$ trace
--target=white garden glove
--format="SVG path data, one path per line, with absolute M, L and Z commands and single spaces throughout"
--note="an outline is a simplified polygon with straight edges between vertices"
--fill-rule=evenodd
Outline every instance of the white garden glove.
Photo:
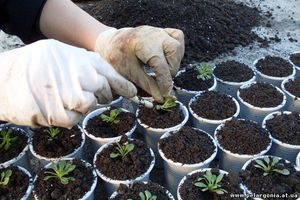
M 112 94 L 111 90 L 118 94 L 129 98 L 136 95 L 136 89 L 133 84 L 128 81 L 120 75 L 103 59 L 96 52 L 89 52 L 83 49 L 64 44 L 55 40 L 43 40 L 18 49 L 5 52 L 0 54 L 0 119 L 21 125 L 36 126 L 58 126 L 70 128 L 79 121 L 81 114 L 87 112 L 91 106 L 95 105 L 98 99 L 99 103 L 106 103 L 112 100 Z
M 110 29 L 100 34 L 96 40 L 95 51 L 99 53 L 105 59 L 122 75 L 129 80 L 133 82 L 153 96 L 158 101 L 162 101 L 163 97 L 169 95 L 173 86 L 172 76 L 175 76 L 179 67 L 184 54 L 184 37 L 183 32 L 177 29 L 173 29 L 167 28 L 165 29 L 148 26 L 139 26 L 141 27 L 134 28 Z M 146 74 L 143 67 L 144 63 L 152 67 L 156 75 L 156 80 Z

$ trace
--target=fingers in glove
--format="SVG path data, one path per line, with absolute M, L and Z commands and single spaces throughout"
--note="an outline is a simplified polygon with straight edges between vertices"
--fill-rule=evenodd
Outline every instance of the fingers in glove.
M 73 110 L 80 113 L 85 113 L 89 111 L 89 109 L 97 104 L 97 100 L 94 94 L 94 93 L 89 92 L 85 91 L 82 91 L 82 96 L 80 100 L 80 104 L 76 107 Z
M 99 86 L 97 91 L 95 93 L 96 98 L 97 96 L 98 103 L 102 104 L 106 104 L 110 103 L 113 99 L 112 93 L 111 90 L 109 83 L 106 78 L 106 77 L 99 75 L 98 76 L 98 86 Z
M 52 119 L 50 124 L 48 125 L 62 127 L 70 129 L 71 128 L 81 120 L 82 115 L 74 111 L 65 110 L 65 116 L 63 120 L 62 118 L 56 119 Z

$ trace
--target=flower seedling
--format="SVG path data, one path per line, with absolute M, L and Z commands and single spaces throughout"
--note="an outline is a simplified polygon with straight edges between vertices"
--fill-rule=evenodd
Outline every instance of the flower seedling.
M 105 115 L 106 114 L 101 114 L 100 117 L 102 121 L 113 124 L 113 123 L 115 124 L 119 123 L 120 120 L 117 119 L 118 115 L 122 112 L 122 109 L 120 108 L 115 109 L 111 110 L 109 116 Z
M 15 142 L 16 141 L 18 137 L 17 136 L 13 137 L 11 136 L 12 130 L 1 130 L 0 133 L 0 138 L 2 141 L 0 145 L 0 149 L 3 148 L 5 149 L 3 150 L 8 150 L 12 144 L 12 142 Z
M 159 105 L 159 104 L 155 106 L 156 111 L 157 110 L 160 110 L 169 111 L 177 105 L 176 102 L 176 100 L 174 98 L 170 97 L 166 97 L 163 104 Z
M 12 174 L 12 170 L 8 170 L 10 169 L 6 170 L 1 173 L 0 186 L 5 186 L 9 183 L 10 177 Z
M 221 174 L 221 173 L 217 176 L 213 174 L 212 173 L 213 172 L 209 171 L 210 170 L 206 171 L 205 175 L 202 176 L 205 178 L 199 178 L 194 184 L 195 186 L 200 188 L 203 192 L 207 191 L 212 193 L 223 194 L 228 192 L 224 189 L 220 187 L 222 186 L 219 184 L 222 180 L 223 178 L 223 174 Z
M 63 160 L 64 161 L 60 161 L 57 163 L 52 163 L 50 167 L 52 170 L 53 171 L 48 171 L 44 172 L 47 174 L 51 174 L 49 176 L 45 176 L 43 180 L 47 181 L 48 180 L 52 178 L 56 178 L 59 179 L 62 184 L 66 185 L 70 183 L 70 182 L 75 180 L 75 178 L 73 177 L 67 177 L 68 174 L 73 171 L 76 167 L 76 166 Z
M 150 191 L 146 190 L 147 191 L 141 192 L 139 194 L 140 200 L 157 200 L 157 196 L 153 195 L 152 195 Z M 130 198 L 131 199 L 126 199 L 129 200 L 134 200 Z
M 279 158 L 275 157 L 274 156 L 272 160 L 268 157 L 264 157 L 263 159 L 259 159 L 255 160 L 256 164 L 254 167 L 262 169 L 264 173 L 263 172 L 263 176 L 266 176 L 272 173 L 273 172 L 278 173 L 284 175 L 289 175 L 290 173 L 288 169 L 280 169 L 276 168 L 279 161 Z
M 118 147 L 117 148 L 117 153 L 114 152 L 110 154 L 110 158 L 114 158 L 121 157 L 123 159 L 126 155 L 132 151 L 133 151 L 134 147 L 134 144 L 130 144 L 127 142 L 123 144 L 121 144 L 117 142 L 118 143 L 116 143 Z
M 47 133 L 48 133 L 51 138 L 52 139 L 56 138 L 60 132 L 59 128 L 50 127 L 49 129 L 45 130 L 43 130 Z
M 211 79 L 213 74 L 213 71 L 209 64 L 204 64 L 196 67 L 197 69 L 197 74 L 198 72 L 197 79 L 200 79 L 204 81 L 207 80 Z

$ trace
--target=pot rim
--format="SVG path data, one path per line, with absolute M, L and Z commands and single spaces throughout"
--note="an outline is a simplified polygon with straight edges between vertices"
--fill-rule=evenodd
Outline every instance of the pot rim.
M 299 152 L 296 158 L 296 167 L 297 165 L 299 172 L 300 170 L 300 152 Z
M 107 107 L 117 103 L 123 100 L 123 98 L 124 97 L 120 96 L 118 98 L 112 101 L 108 104 L 101 104 L 97 103 L 96 106 Z
M 285 85 L 286 83 L 290 81 L 294 81 L 296 77 L 289 77 L 291 78 L 287 78 L 282 81 L 281 85 L 281 89 L 289 96 L 293 99 L 295 100 L 293 101 L 297 101 L 299 100 L 300 102 L 300 97 L 297 97 L 289 92 L 289 91 L 286 90 Z
M 297 70 L 300 70 L 300 66 L 298 66 L 291 61 L 291 55 L 295 54 L 299 54 L 300 52 L 300 51 L 295 51 L 291 53 L 290 53 L 288 58 L 290 62 L 294 65 Z

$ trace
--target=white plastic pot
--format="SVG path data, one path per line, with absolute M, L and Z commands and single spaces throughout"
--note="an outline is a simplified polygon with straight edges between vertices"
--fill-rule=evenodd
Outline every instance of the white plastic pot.
M 299 172 L 300 170 L 300 152 L 299 152 L 296 159 L 296 167 L 297 165 Z
M 123 98 L 124 97 L 120 96 L 119 97 L 111 102 L 112 103 L 106 104 L 98 104 L 91 110 L 95 110 L 100 108 L 112 106 L 117 107 L 122 107 Z
M 282 82 L 281 87 L 282 91 L 283 90 L 287 97 L 287 102 L 285 108 L 287 110 L 300 112 L 300 97 L 297 97 L 285 89 L 285 84 L 290 81 L 292 81 L 296 78 L 294 77 L 286 79 Z
M 155 163 L 155 156 L 151 148 L 149 148 L 150 153 L 152 158 L 153 158 L 149 167 L 143 174 L 138 177 L 134 178 L 136 179 L 124 180 L 115 180 L 108 177 L 101 173 L 97 168 L 96 163 L 98 155 L 106 148 L 116 142 L 117 141 L 114 141 L 106 144 L 100 147 L 96 153 L 93 160 L 93 164 L 97 174 L 104 182 L 104 186 L 108 195 L 110 195 L 115 191 L 116 191 L 120 184 L 131 184 L 138 181 L 149 181 L 149 177 L 151 172 L 154 167 Z
M 292 64 L 293 63 L 294 67 L 295 65 L 296 71 L 296 76 L 300 76 L 300 66 L 297 65 L 292 62 L 289 56 L 289 60 Z M 296 51 L 292 53 L 289 55 L 300 53 L 300 51 Z
M 102 113 L 110 109 L 110 107 L 103 107 L 105 108 L 100 108 L 88 114 L 84 119 L 82 125 L 84 132 L 86 135 L 91 141 L 93 149 L 93 152 L 95 152 L 103 145 L 111 142 L 116 141 L 121 138 L 121 136 L 109 138 L 105 138 L 97 137 L 92 134 L 88 133 L 88 132 L 86 129 L 88 122 L 90 119 L 100 115 Z M 130 138 L 135 130 L 137 125 L 135 124 L 132 128 L 131 130 L 124 134 L 126 135 Z M 130 112 L 127 110 L 122 108 L 122 111 L 125 112 Z
M 195 127 L 203 130 L 210 134 L 212 136 L 213 136 L 215 129 L 222 123 L 228 120 L 230 120 L 234 117 L 237 118 L 240 112 L 240 106 L 236 99 L 233 97 L 229 95 L 226 95 L 230 97 L 231 97 L 234 102 L 236 106 L 236 111 L 234 115 L 233 116 L 226 119 L 218 120 L 207 119 L 199 116 L 192 110 L 191 105 L 194 101 L 196 101 L 198 97 L 202 95 L 202 93 L 201 93 L 192 98 L 189 103 L 188 108 L 190 113 L 192 117 L 193 126 Z
M 175 194 L 179 183 L 182 178 L 187 174 L 193 171 L 201 168 L 205 168 L 209 167 L 209 164 L 213 161 L 217 154 L 217 144 L 213 137 L 204 131 L 196 128 L 193 129 L 198 130 L 199 130 L 203 132 L 213 141 L 214 147 L 214 151 L 212 155 L 209 158 L 202 162 L 193 164 L 188 164 L 176 162 L 172 160 L 167 158 L 164 153 L 160 148 L 160 146 L 158 143 L 158 151 L 164 162 L 164 170 L 166 182 L 167 186 L 173 194 Z M 163 134 L 160 139 L 166 138 L 172 136 L 172 132 L 168 132 L 164 134 Z M 177 131 L 174 132 L 178 132 L 178 129 Z
M 260 107 L 254 106 L 247 102 L 243 100 L 240 96 L 240 92 L 238 89 L 237 95 L 238 99 L 240 102 L 240 113 L 239 117 L 247 119 L 258 122 L 258 123 L 262 123 L 262 122 L 266 115 L 284 108 L 283 107 L 286 105 L 286 96 L 278 87 L 274 86 L 278 92 L 279 92 L 283 95 L 283 99 L 281 103 L 278 106 L 274 107 L 269 107 L 263 108 L 265 107 Z M 241 86 L 240 89 L 244 89 L 248 88 L 252 85 L 257 83 L 258 82 L 254 82 L 252 83 L 246 84 Z
M 245 162 L 252 158 L 266 154 L 270 149 L 272 145 L 272 142 L 271 137 L 269 134 L 270 141 L 269 145 L 263 150 L 260 153 L 252 155 L 242 154 L 234 153 L 228 150 L 224 149 L 218 141 L 217 134 L 219 131 L 220 130 L 224 127 L 225 123 L 221 124 L 220 124 L 215 131 L 214 135 L 214 139 L 215 139 L 220 150 L 219 151 L 219 162 L 220 168 L 233 173 L 238 173 L 241 169 Z M 245 120 L 243 119 L 238 119 L 241 120 Z
M 295 161 L 295 158 L 300 150 L 300 145 L 293 145 L 281 142 L 282 141 L 275 139 L 271 134 L 272 143 L 273 141 L 272 146 L 268 154 L 272 155 L 277 156 L 290 161 L 293 162 Z M 268 115 L 267 115 L 263 121 L 262 126 L 263 128 L 267 129 L 266 124 L 267 121 L 274 118 L 274 115 L 291 114 L 291 112 L 289 111 L 284 111 L 283 113 L 279 111 L 271 113 Z

